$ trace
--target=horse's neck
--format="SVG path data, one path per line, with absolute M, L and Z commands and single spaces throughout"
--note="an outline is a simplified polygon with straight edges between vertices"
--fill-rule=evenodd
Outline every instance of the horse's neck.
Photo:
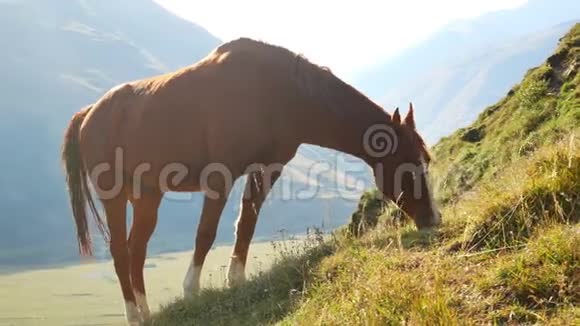
M 307 118 L 302 121 L 299 128 L 303 130 L 305 137 L 304 142 L 315 145 L 332 149 L 355 156 L 370 164 L 372 163 L 373 157 L 369 155 L 367 146 L 365 146 L 365 133 L 378 124 L 385 125 L 390 125 L 391 121 L 389 115 L 367 98 L 353 90 L 353 94 L 341 94 L 338 102 L 336 102 L 337 107 L 327 107 L 328 103 L 320 104 L 309 112 Z

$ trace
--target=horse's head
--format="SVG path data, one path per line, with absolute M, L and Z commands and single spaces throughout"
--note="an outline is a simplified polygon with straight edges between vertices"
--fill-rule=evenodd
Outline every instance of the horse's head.
M 383 151 L 384 155 L 379 156 L 374 167 L 375 177 L 377 185 L 386 198 L 392 200 L 406 213 L 412 218 L 419 229 L 437 226 L 441 222 L 440 214 L 433 200 L 433 196 L 428 181 L 428 170 L 430 162 L 430 157 L 424 142 L 415 127 L 412 104 L 410 104 L 409 111 L 406 117 L 402 120 L 397 107 L 392 117 L 392 124 L 382 130 L 383 134 L 375 133 L 375 139 L 370 139 L 370 146 L 381 144 L 387 147 L 389 151 Z

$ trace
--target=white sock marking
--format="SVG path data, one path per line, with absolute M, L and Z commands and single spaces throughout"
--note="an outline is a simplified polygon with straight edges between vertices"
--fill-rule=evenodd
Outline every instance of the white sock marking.
M 142 325 L 142 319 L 136 304 L 135 303 L 130 301 L 126 301 L 125 304 L 125 314 L 128 325 L 133 326 L 138 326 Z
M 236 256 L 232 256 L 230 259 L 227 282 L 230 287 L 238 285 L 244 282 L 246 278 L 245 277 L 245 267 L 242 263 Z
M 184 297 L 189 297 L 198 293 L 200 288 L 200 281 L 202 266 L 194 266 L 192 261 L 189 267 L 187 272 L 183 283 L 184 293 Z
M 148 319 L 150 316 L 150 310 L 147 301 L 146 295 L 138 292 L 136 290 L 135 295 L 136 299 L 136 303 L 140 311 L 143 318 L 144 319 Z

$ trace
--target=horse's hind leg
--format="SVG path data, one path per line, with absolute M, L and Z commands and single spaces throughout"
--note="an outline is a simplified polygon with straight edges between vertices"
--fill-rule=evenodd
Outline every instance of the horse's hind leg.
M 245 279 L 245 267 L 249 248 L 255 229 L 259 212 L 263 203 L 272 187 L 281 174 L 281 169 L 273 171 L 267 169 L 262 171 L 250 173 L 246 182 L 246 187 L 242 199 L 240 214 L 237 221 L 236 230 L 236 240 L 232 256 L 231 255 L 228 271 L 227 282 L 229 286 L 234 286 L 242 283 Z
M 113 258 L 115 270 L 121 287 L 125 303 L 126 318 L 129 325 L 140 325 L 142 321 L 137 307 L 130 276 L 130 268 L 129 249 L 127 244 L 126 225 L 126 213 L 127 199 L 123 196 L 119 196 L 112 199 L 102 200 L 105 209 L 107 222 L 111 237 L 110 242 L 110 251 Z
M 162 192 L 151 191 L 140 195 L 139 198 L 132 198 L 131 201 L 133 208 L 133 222 L 130 233 L 129 240 L 130 264 L 130 269 L 131 281 L 137 305 L 144 319 L 149 318 L 150 312 L 146 297 L 146 293 L 143 274 L 143 270 L 146 257 L 147 244 L 156 226 L 158 214 L 158 210 L 162 197 Z

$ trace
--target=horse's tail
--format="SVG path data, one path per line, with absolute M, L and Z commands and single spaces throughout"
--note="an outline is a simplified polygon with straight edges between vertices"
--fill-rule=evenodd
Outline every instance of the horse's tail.
M 88 202 L 89 208 L 98 225 L 100 230 L 104 231 L 104 224 L 97 210 L 88 185 L 87 178 L 87 172 L 81 156 L 80 145 L 79 139 L 81 126 L 86 116 L 90 111 L 93 106 L 88 106 L 73 116 L 65 132 L 62 148 L 62 161 L 64 166 L 73 216 L 76 224 L 79 247 L 80 254 L 84 256 L 93 256 L 91 239 L 89 231 L 86 207 Z

